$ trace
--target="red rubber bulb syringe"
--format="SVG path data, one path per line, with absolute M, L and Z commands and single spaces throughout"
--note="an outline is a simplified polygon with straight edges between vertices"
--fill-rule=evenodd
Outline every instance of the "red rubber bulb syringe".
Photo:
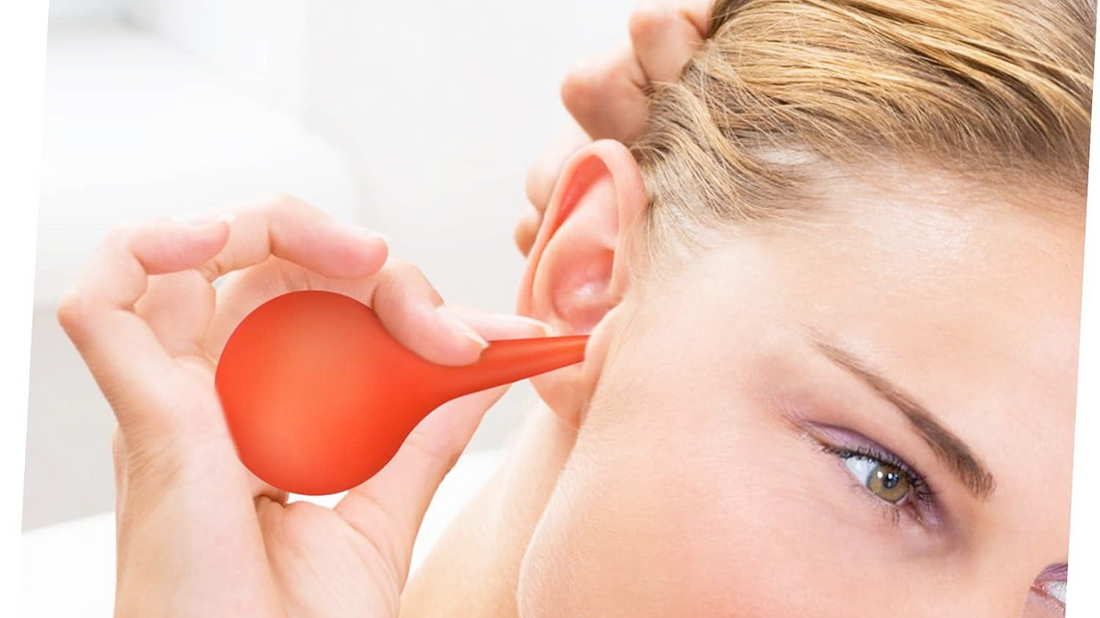
M 455 367 L 428 362 L 400 344 L 388 333 L 372 310 L 355 299 L 332 292 L 302 291 L 282 295 L 260 306 L 245 318 L 230 337 L 217 363 L 216 387 L 239 458 L 260 479 L 280 489 L 299 494 L 320 495 L 347 490 L 370 478 L 389 462 L 413 428 L 434 409 L 456 397 L 523 379 L 582 361 L 588 335 L 493 341 L 473 364 Z

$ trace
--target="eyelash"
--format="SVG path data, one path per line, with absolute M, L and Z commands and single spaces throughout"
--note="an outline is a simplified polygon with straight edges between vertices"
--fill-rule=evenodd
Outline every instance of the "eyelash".
M 822 450 L 844 461 L 849 458 L 861 458 L 880 464 L 892 466 L 902 471 L 906 476 L 910 489 L 910 494 L 899 503 L 891 503 L 884 499 L 874 495 L 867 487 L 860 485 L 865 494 L 881 508 L 885 508 L 893 524 L 898 525 L 903 517 L 910 517 L 920 525 L 927 526 L 931 515 L 937 507 L 937 500 L 935 494 L 922 475 L 916 472 L 913 468 L 893 454 L 864 446 L 842 447 L 822 443 Z

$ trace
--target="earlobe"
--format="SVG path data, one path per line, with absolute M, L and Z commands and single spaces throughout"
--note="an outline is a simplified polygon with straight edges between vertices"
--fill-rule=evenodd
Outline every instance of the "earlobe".
M 594 333 L 586 362 L 581 365 L 552 372 L 533 381 L 542 398 L 561 415 L 576 425 L 576 415 L 587 395 L 587 383 L 594 370 L 593 363 L 602 356 L 597 327 L 620 301 L 629 283 L 628 246 L 631 232 L 647 206 L 644 186 L 635 161 L 627 148 L 618 142 L 603 140 L 584 147 L 573 156 L 563 170 L 529 257 L 517 304 L 519 313 L 536 318 L 550 325 L 555 335 Z

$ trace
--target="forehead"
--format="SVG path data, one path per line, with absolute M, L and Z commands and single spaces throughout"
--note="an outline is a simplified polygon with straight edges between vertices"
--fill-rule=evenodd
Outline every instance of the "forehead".
M 844 178 L 822 184 L 816 211 L 802 223 L 760 231 L 755 242 L 783 267 L 782 276 L 791 297 L 830 299 L 831 306 L 845 308 L 850 315 L 863 314 L 867 320 L 895 333 L 920 333 L 961 359 L 968 353 L 1006 357 L 1022 354 L 1059 373 L 1076 359 L 1081 288 L 1084 231 L 1083 218 L 1066 217 L 1083 198 L 1042 189 L 1019 186 L 995 190 L 933 175 L 883 173 L 876 178 Z
M 767 263 L 772 298 L 784 298 L 785 313 L 811 326 L 880 332 L 878 340 L 901 339 L 901 334 L 921 332 L 928 342 L 949 343 L 956 357 L 968 351 L 953 349 L 966 340 L 975 354 L 1005 356 L 1025 353 L 1049 370 L 1075 364 L 1080 304 L 1084 232 L 1083 217 L 1066 216 L 1067 212 L 1084 212 L 1083 197 L 1044 188 L 1006 187 L 995 192 L 980 186 L 932 175 L 876 173 L 856 179 L 848 176 L 825 179 L 815 189 L 813 207 L 791 220 L 740 229 L 731 242 L 723 242 L 699 264 L 725 272 L 752 252 Z
M 770 328 L 819 333 L 859 355 L 917 398 L 985 457 L 991 468 L 1002 468 L 1024 454 L 1044 457 L 1049 465 L 1042 474 L 1068 480 L 1074 409 L 1084 225 L 1049 213 L 1067 211 L 1066 197 L 1043 191 L 1019 192 L 1006 199 L 927 178 L 883 189 L 882 184 L 839 183 L 820 192 L 820 208 L 796 221 L 743 228 L 726 235 L 687 269 L 675 294 L 678 311 L 700 311 L 700 316 L 730 316 L 709 321 L 714 330 L 697 335 L 734 341 Z M 1014 442 L 1027 435 L 1028 445 Z

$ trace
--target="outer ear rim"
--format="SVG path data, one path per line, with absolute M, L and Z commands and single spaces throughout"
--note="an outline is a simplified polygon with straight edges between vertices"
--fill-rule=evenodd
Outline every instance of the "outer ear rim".
M 619 229 L 613 265 L 611 294 L 617 298 L 621 297 L 623 290 L 623 257 L 628 253 L 628 234 L 622 231 L 633 229 L 635 220 L 644 213 L 648 203 L 640 170 L 629 149 L 619 141 L 604 139 L 590 143 L 579 149 L 568 159 L 555 185 L 546 211 L 528 256 L 527 263 L 521 279 L 516 307 L 519 315 L 531 315 L 534 281 L 545 249 L 568 215 L 563 213 L 565 194 L 573 188 L 573 181 L 579 169 L 594 158 L 599 158 L 617 180 L 614 184 L 617 204 L 616 215 Z

